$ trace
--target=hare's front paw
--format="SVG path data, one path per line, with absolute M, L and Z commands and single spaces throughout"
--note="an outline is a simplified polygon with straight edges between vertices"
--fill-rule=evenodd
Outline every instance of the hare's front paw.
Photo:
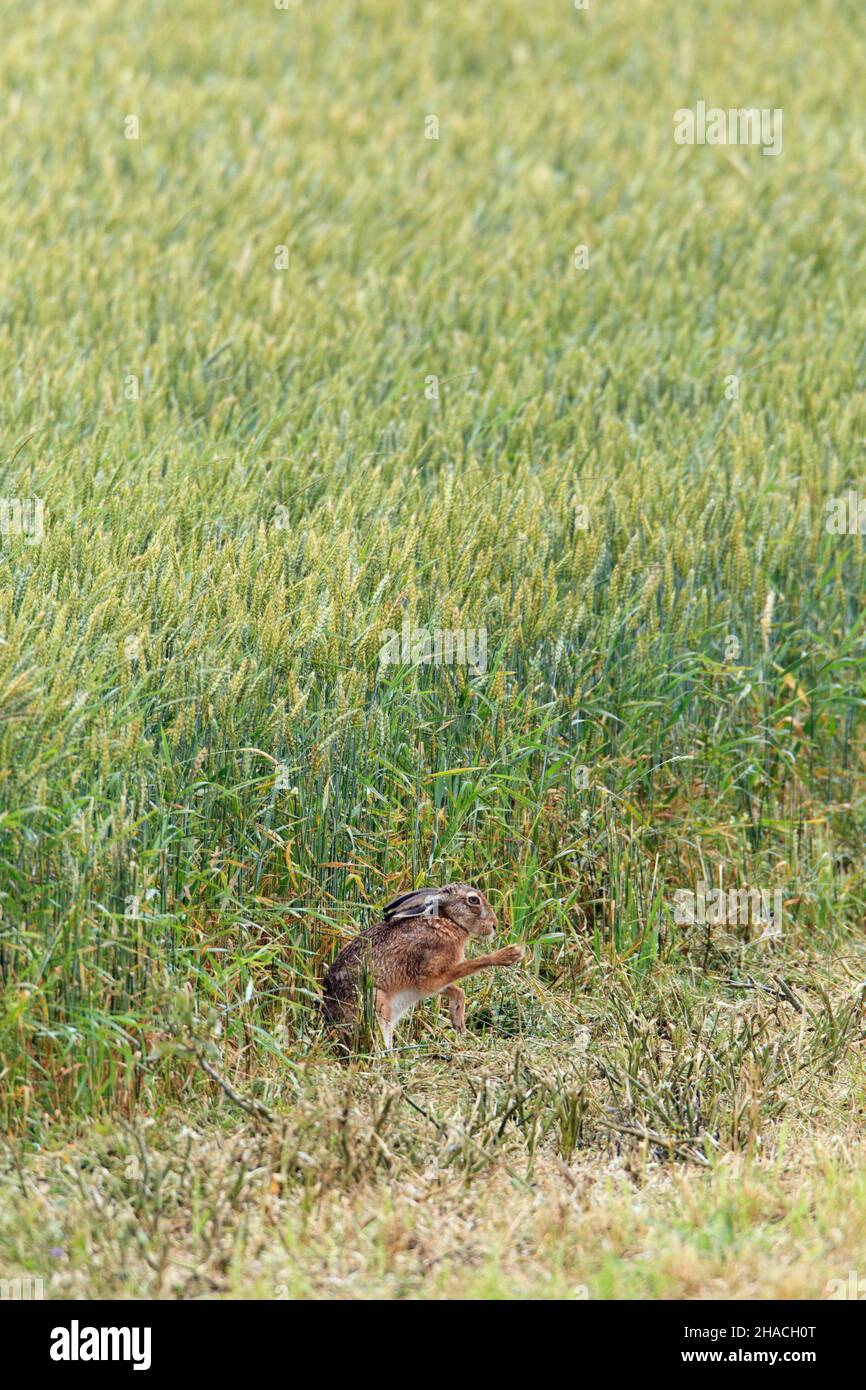
M 496 959 L 498 964 L 505 965 L 511 965 L 516 963 L 524 956 L 524 948 L 519 945 L 510 945 L 496 952 Z

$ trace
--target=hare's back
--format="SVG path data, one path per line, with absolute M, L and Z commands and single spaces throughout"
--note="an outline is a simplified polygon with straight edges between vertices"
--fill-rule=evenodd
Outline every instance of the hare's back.
M 326 976 L 326 985 L 337 986 L 354 982 L 368 970 L 375 975 L 378 984 L 387 989 L 391 983 L 395 986 L 404 980 L 410 988 L 433 958 L 451 947 L 451 940 L 444 941 L 437 928 L 440 924 L 430 919 L 411 918 L 406 920 L 379 923 L 363 932 L 345 947 L 336 958 Z

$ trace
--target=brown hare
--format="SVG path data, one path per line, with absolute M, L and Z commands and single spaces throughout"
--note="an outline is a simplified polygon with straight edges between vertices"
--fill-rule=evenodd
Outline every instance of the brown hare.
M 382 922 L 367 929 L 341 951 L 325 975 L 323 1005 L 326 1019 L 346 1034 L 356 1027 L 366 979 L 371 982 L 375 1011 L 389 1052 L 398 1019 L 421 999 L 440 992 L 447 997 L 452 1025 L 459 1032 L 465 1031 L 465 998 L 457 982 L 488 967 L 512 965 L 522 958 L 524 948 L 514 944 L 467 961 L 463 953 L 470 938 L 492 938 L 498 919 L 483 893 L 467 884 L 453 883 L 437 889 L 423 889 L 400 896 L 387 905 Z

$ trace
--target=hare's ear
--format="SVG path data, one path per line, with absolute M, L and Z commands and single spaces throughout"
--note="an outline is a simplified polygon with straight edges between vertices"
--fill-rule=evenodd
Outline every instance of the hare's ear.
M 393 920 L 421 916 L 436 916 L 439 908 L 440 894 L 438 890 L 432 889 L 422 889 L 397 897 L 384 907 L 384 921 L 388 922 Z

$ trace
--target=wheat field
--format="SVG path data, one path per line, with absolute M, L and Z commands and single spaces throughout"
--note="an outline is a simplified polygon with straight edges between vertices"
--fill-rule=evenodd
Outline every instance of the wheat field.
M 50 9 L 6 0 L 0 114 L 0 520 L 0 1272 L 35 1274 L 56 1297 L 816 1297 L 866 1259 L 864 1092 L 864 560 L 857 511 L 864 431 L 863 11 L 853 3 L 558 3 L 287 0 L 80 0 Z M 398 891 L 456 878 L 483 885 L 525 965 L 472 983 L 464 1041 L 433 1000 L 402 1025 L 393 1058 L 372 1047 L 347 1064 L 332 1054 L 315 1009 L 320 978 L 336 951 Z M 674 113 L 697 102 L 784 110 L 782 150 L 675 142 Z M 683 922 L 676 895 L 702 886 L 775 894 L 780 921 Z M 473 659 L 432 662 L 412 656 L 417 633 L 457 634 Z

